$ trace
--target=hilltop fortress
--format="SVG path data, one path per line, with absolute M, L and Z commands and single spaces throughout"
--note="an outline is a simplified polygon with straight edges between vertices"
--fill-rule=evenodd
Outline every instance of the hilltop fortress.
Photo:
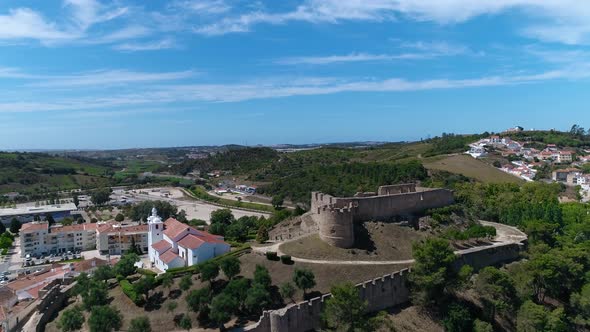
M 428 209 L 447 206 L 454 203 L 453 192 L 449 190 L 418 187 L 414 184 L 403 184 L 383 186 L 379 187 L 378 192 L 357 193 L 352 197 L 340 198 L 318 192 L 312 192 L 310 211 L 299 217 L 278 225 L 268 234 L 271 240 L 283 240 L 293 238 L 301 235 L 319 232 L 320 238 L 327 243 L 336 247 L 349 248 L 353 246 L 355 241 L 354 230 L 354 223 L 373 220 L 386 221 L 392 221 L 400 219 L 412 220 L 416 216 Z

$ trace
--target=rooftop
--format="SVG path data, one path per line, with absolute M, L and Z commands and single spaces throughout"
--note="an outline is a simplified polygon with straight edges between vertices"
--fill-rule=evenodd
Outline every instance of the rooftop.
M 0 209 L 0 217 L 6 217 L 23 215 L 34 214 L 40 214 L 60 212 L 71 211 L 77 210 L 76 204 L 72 203 L 64 203 L 66 204 L 53 205 L 41 206 L 37 207 L 33 206 L 9 208 Z

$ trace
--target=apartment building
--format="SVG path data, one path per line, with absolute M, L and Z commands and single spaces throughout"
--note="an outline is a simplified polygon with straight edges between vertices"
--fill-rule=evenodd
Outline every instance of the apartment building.
M 98 226 L 96 234 L 96 247 L 101 254 L 121 255 L 130 250 L 133 243 L 143 252 L 148 252 L 148 225 L 123 225 L 112 223 L 106 223 Z

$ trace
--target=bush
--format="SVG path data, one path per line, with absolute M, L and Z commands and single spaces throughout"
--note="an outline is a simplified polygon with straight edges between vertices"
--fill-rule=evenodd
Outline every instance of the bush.
M 270 260 L 274 261 L 279 260 L 278 256 L 276 252 L 274 252 L 268 251 L 270 252 L 266 252 L 266 257 L 269 261 Z
M 281 262 L 284 264 L 285 264 L 289 265 L 293 263 L 293 262 L 290 255 L 282 255 L 280 258 Z
M 137 273 L 147 276 L 152 276 L 156 277 L 157 275 L 157 273 L 153 271 L 145 269 L 138 268 L 137 271 Z
M 123 292 L 132 300 L 132 302 L 139 306 L 143 305 L 144 300 L 142 296 L 136 292 L 135 288 L 128 280 L 124 279 L 119 282 L 119 284 Z
M 8 248 L 4 248 L 3 250 L 2 248 L 1 255 L 7 255 L 8 253 Z

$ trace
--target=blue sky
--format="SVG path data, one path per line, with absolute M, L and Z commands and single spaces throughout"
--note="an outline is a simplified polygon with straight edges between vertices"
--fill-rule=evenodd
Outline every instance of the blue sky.
M 3 0 L 0 5 L 0 149 L 114 148 L 188 145 L 310 143 L 369 140 L 392 141 L 418 139 L 446 132 L 498 131 L 518 124 L 528 128 L 569 128 L 574 122 L 588 127 L 590 90 L 590 4 L 572 0 L 279 0 L 256 1 L 200 0 L 144 1 L 128 0 Z

